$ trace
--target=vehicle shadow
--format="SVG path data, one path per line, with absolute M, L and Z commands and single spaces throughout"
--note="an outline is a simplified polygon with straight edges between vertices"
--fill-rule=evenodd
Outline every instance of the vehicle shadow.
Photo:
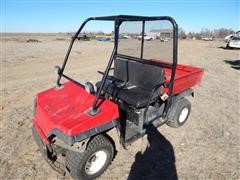
M 223 61 L 227 64 L 230 64 L 231 66 L 231 68 L 238 70 L 240 70 L 240 60 L 225 60 Z
M 220 46 L 218 48 L 224 49 L 227 50 L 231 50 L 225 46 Z
M 147 138 L 149 142 L 149 145 L 143 153 L 139 152 L 135 155 L 135 161 L 132 166 L 128 177 L 128 180 L 147 180 L 151 179 L 154 180 L 169 179 L 174 180 L 178 179 L 175 164 L 175 159 L 174 150 L 171 144 L 153 125 L 149 125 L 147 128 Z
M 232 48 L 224 46 L 221 46 L 217 47 L 225 50 L 238 50 L 240 49 L 234 48 Z

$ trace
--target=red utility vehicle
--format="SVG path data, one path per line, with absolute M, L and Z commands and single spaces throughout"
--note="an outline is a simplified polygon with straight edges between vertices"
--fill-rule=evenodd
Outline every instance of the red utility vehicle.
M 176 23 L 173 18 L 166 16 L 150 17 L 118 15 L 120 16 L 97 17 L 87 18 L 83 23 L 75 35 L 72 39 L 64 61 L 62 67 L 56 67 L 58 77 L 56 86 L 40 93 L 36 95 L 33 123 L 33 135 L 43 155 L 52 168 L 64 174 L 66 169 L 74 179 L 92 179 L 100 176 L 109 165 L 114 156 L 115 148 L 115 143 L 111 137 L 106 134 L 109 130 L 116 129 L 119 135 L 119 141 L 125 147 L 146 134 L 146 129 L 150 124 L 157 127 L 165 123 L 172 127 L 179 127 L 185 123 L 189 115 L 192 106 L 185 96 L 193 95 L 192 87 L 200 82 L 203 74 L 203 69 L 195 67 L 177 64 L 177 54 L 178 28 Z M 63 73 L 74 42 L 78 37 L 86 23 L 93 20 L 98 21 L 114 21 L 114 46 L 112 54 L 104 72 L 98 72 L 103 75 L 101 81 L 97 82 L 95 86 L 89 82 L 82 84 Z M 136 37 L 150 32 L 157 32 L 156 39 L 149 41 L 144 41 L 143 37 L 140 42 Z M 64 155 L 66 164 L 64 168 L 57 166 L 58 157 Z M 134 51 L 134 55 L 132 55 L 131 46 L 132 42 L 139 43 L 139 51 Z M 127 33 L 124 29 L 128 26 L 134 28 Z M 148 53 L 153 47 L 160 49 L 152 53 Z M 121 38 L 122 32 L 132 38 Z M 169 42 L 162 42 L 160 38 L 169 38 Z M 61 78 L 67 79 L 67 82 L 61 84 Z M 170 53 L 170 58 L 166 60 L 166 53 Z M 159 58 L 155 58 L 157 51 L 160 52 Z M 168 27 L 160 24 L 168 22 Z M 153 25 L 160 23 L 155 29 Z M 141 29 L 137 29 L 136 22 Z M 154 58 L 149 58 L 146 56 L 153 56 Z M 155 43 L 152 47 L 150 43 Z M 111 76 L 109 71 L 113 71 Z M 164 48 L 170 48 L 170 51 Z M 156 46 L 158 43 L 161 47 Z M 130 44 L 130 48 L 126 47 Z M 160 28 L 164 29 L 162 32 Z

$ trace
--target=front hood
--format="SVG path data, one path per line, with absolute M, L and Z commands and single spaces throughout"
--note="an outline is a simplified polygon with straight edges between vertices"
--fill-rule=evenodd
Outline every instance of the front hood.
M 88 115 L 86 111 L 91 108 L 94 100 L 95 96 L 85 91 L 85 89 L 71 82 L 63 83 L 63 88 L 61 89 L 52 88 L 43 92 L 39 93 L 36 98 L 36 116 L 34 121 L 39 127 L 47 137 L 51 135 L 53 130 L 58 130 L 62 133 L 68 136 L 72 136 L 80 133 L 94 128 L 100 126 L 119 118 L 118 110 L 118 106 L 114 103 L 108 100 L 101 99 L 99 105 L 100 112 L 94 116 Z

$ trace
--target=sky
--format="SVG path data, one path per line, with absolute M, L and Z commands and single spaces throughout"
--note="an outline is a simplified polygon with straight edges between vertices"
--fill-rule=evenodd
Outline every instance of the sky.
M 179 26 L 188 32 L 191 31 L 199 31 L 203 28 L 208 28 L 212 30 L 221 27 L 230 28 L 236 31 L 240 29 L 240 0 L 197 0 L 193 1 L 189 0 L 148 0 L 134 0 L 130 1 L 124 0 L 106 0 L 102 1 L 92 0 L 87 1 L 79 0 L 28 0 L 1 0 L 1 32 L 72 32 L 76 31 L 82 22 L 88 17 L 114 15 L 124 14 L 129 15 L 156 16 L 171 16 L 176 20 Z M 89 24 L 89 30 L 99 29 L 105 32 L 112 31 L 112 23 Z

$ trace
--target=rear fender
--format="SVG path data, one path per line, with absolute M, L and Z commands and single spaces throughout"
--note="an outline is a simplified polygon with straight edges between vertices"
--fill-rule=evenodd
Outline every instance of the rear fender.
M 188 89 L 185 91 L 181 93 L 180 93 L 177 95 L 173 97 L 173 101 L 174 103 L 174 99 L 176 101 L 180 99 L 185 97 L 186 96 L 190 96 L 190 94 L 193 98 L 194 97 L 194 93 L 193 89 L 189 88 L 191 89 Z
M 194 90 L 190 88 L 191 89 L 188 89 L 185 91 L 176 95 L 177 96 L 172 97 L 172 101 L 169 109 L 168 110 L 167 117 L 170 117 L 172 112 L 173 112 L 173 110 L 175 107 L 176 102 L 180 100 L 178 99 L 181 99 L 187 96 L 190 96 L 194 97 Z

